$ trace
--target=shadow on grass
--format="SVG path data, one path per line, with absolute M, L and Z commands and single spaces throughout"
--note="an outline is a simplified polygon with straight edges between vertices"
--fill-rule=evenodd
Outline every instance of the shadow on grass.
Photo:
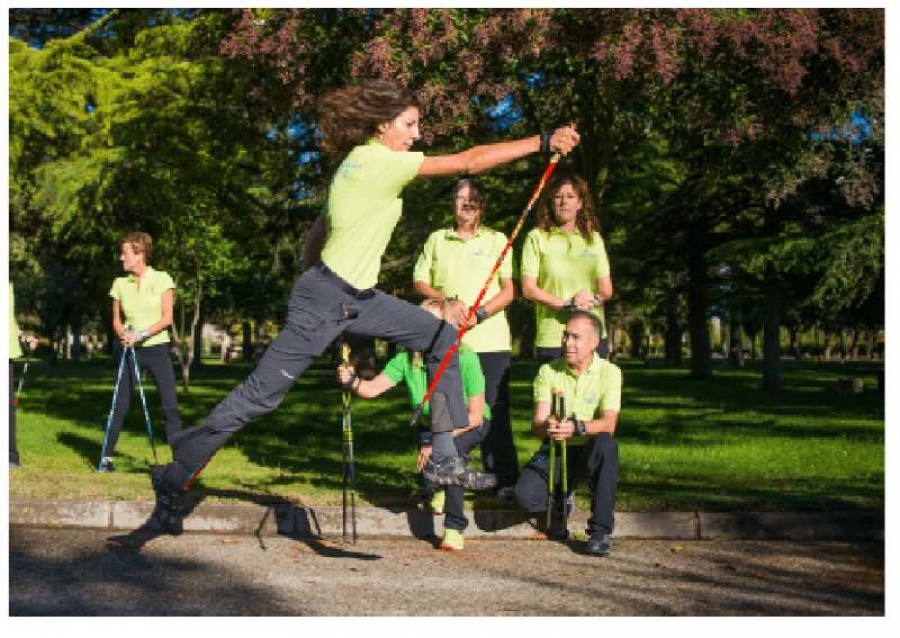
M 847 396 L 836 391 L 839 376 L 862 376 L 871 388 L 880 363 L 826 364 L 784 362 L 785 391 L 774 395 L 761 390 L 758 363 L 742 369 L 717 368 L 711 380 L 690 380 L 685 368 L 668 369 L 625 360 L 619 362 L 625 377 L 623 408 L 617 435 L 624 452 L 632 442 L 663 451 L 676 447 L 725 449 L 736 441 L 793 445 L 815 451 L 810 441 L 855 442 L 884 447 L 884 395 L 874 390 Z M 341 490 L 341 398 L 327 359 L 321 359 L 299 380 L 277 411 L 255 420 L 233 436 L 226 446 L 241 452 L 253 465 L 280 470 L 281 476 L 251 487 L 310 485 L 323 490 Z M 741 508 L 762 503 L 774 508 L 848 507 L 858 500 L 883 503 L 883 479 L 819 479 L 786 477 L 784 481 L 768 480 L 761 487 L 738 475 L 724 487 L 717 476 L 698 475 L 677 474 L 655 477 L 624 475 L 619 491 L 635 495 L 636 502 L 667 503 L 679 508 Z M 411 410 L 402 387 L 373 402 L 354 400 L 354 433 L 357 463 L 357 488 L 362 500 L 397 511 L 409 502 L 418 485 L 414 468 L 416 437 L 408 422 Z M 63 419 L 91 436 L 64 431 L 56 440 L 76 451 L 92 467 L 96 467 L 116 369 L 108 360 L 50 365 L 40 362 L 29 373 L 29 410 Z M 198 424 L 252 369 L 251 364 L 207 365 L 195 372 L 191 394 L 179 393 L 180 410 L 186 427 Z M 535 361 L 515 361 L 512 374 L 511 401 L 516 441 L 522 453 L 538 445 L 528 432 L 532 399 L 531 382 L 539 366 Z M 163 423 L 159 401 L 152 383 L 145 384 L 153 423 Z M 135 400 L 124 428 L 130 432 L 143 432 L 143 416 Z
M 98 469 L 102 447 L 102 435 L 99 443 L 95 439 L 71 432 L 65 431 L 57 433 L 56 440 L 81 456 L 86 466 L 94 470 Z M 147 458 L 137 458 L 120 449 L 115 450 L 117 471 L 121 471 L 125 467 L 149 472 L 152 461 L 151 452 L 147 451 Z M 126 463 L 122 464 L 124 458 Z M 157 443 L 157 447 L 161 444 Z
M 792 478 L 788 481 L 752 485 L 736 480 L 721 483 L 711 488 L 708 477 L 683 473 L 668 473 L 663 476 L 629 476 L 623 472 L 619 485 L 619 492 L 631 499 L 655 504 L 653 508 L 662 510 L 673 509 L 715 512 L 764 510 L 771 511 L 847 511 L 872 509 L 872 503 L 883 502 L 884 490 L 868 482 L 844 479 Z

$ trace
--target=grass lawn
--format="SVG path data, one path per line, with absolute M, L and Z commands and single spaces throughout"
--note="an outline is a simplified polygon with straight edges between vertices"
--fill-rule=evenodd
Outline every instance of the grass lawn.
M 751 363 L 739 370 L 720 368 L 709 382 L 688 379 L 685 369 L 665 369 L 659 363 L 622 360 L 625 383 L 618 433 L 621 468 L 617 509 L 635 511 L 658 509 L 720 511 L 755 510 L 841 510 L 884 506 L 884 395 L 876 390 L 876 367 L 866 362 L 824 364 L 784 361 L 784 392 L 772 395 L 761 390 L 759 367 Z M 136 394 L 118 446 L 115 475 L 95 472 L 116 371 L 108 359 L 87 362 L 32 363 L 19 408 L 18 441 L 23 467 L 10 472 L 10 497 L 42 498 L 152 499 L 147 472 L 152 461 L 139 400 Z M 280 408 L 237 433 L 206 469 L 196 487 L 213 500 L 256 500 L 284 497 L 299 504 L 339 504 L 341 499 L 340 394 L 324 359 L 299 380 Z M 354 400 L 354 428 L 360 501 L 385 506 L 406 503 L 418 485 L 414 469 L 416 437 L 408 425 L 411 412 L 403 387 L 375 401 Z M 196 375 L 190 394 L 179 394 L 184 425 L 196 425 L 251 369 L 247 364 L 222 365 L 209 361 Z M 540 442 L 530 436 L 531 385 L 538 363 L 521 360 L 514 365 L 512 386 L 514 427 L 520 465 L 526 463 Z M 169 461 L 158 397 L 151 381 L 145 384 L 161 462 Z M 863 376 L 867 391 L 857 395 L 839 393 L 836 380 L 843 376 Z

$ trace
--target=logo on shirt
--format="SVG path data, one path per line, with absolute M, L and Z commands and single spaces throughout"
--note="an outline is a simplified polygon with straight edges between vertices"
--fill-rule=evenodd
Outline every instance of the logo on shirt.
M 345 161 L 340 166 L 337 172 L 336 177 L 340 179 L 347 179 L 357 170 L 362 166 L 359 162 L 355 162 Z
M 599 396 L 596 394 L 589 394 L 583 400 L 584 404 L 589 405 L 596 405 L 599 400 Z
M 584 248 L 579 256 L 579 258 L 583 260 L 587 260 L 596 258 L 596 254 L 591 251 L 587 248 Z

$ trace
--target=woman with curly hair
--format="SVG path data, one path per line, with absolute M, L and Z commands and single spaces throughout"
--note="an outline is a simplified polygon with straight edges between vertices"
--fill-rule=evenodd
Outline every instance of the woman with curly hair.
M 538 358 L 545 360 L 558 359 L 561 355 L 561 338 L 570 312 L 577 310 L 591 312 L 600 320 L 602 328 L 601 341 L 597 351 L 602 358 L 608 358 L 609 345 L 602 305 L 614 294 L 608 259 L 595 214 L 593 199 L 586 181 L 578 175 L 559 175 L 550 183 L 538 209 L 537 226 L 527 235 L 523 248 L 521 263 L 521 283 L 523 296 L 535 302 L 536 320 L 535 346 Z
M 384 338 L 424 354 L 429 375 L 434 375 L 444 354 L 455 341 L 456 329 L 423 309 L 376 289 L 381 259 L 402 211 L 401 190 L 415 178 L 480 172 L 539 151 L 569 153 L 578 143 L 579 135 L 571 126 L 518 140 L 478 146 L 453 154 L 429 157 L 409 149 L 421 136 L 418 104 L 414 94 L 394 81 L 378 80 L 333 91 L 321 100 L 319 124 L 323 149 L 341 161 L 332 179 L 325 213 L 316 220 L 307 238 L 304 259 L 306 270 L 297 278 L 289 300 L 285 325 L 249 377 L 233 390 L 200 425 L 184 431 L 174 442 L 174 463 L 153 469 L 153 483 L 157 496 L 156 520 L 166 531 L 177 532 L 181 523 L 176 498 L 185 491 L 219 448 L 254 417 L 273 411 L 310 364 L 342 332 Z M 433 451 L 423 471 L 427 479 L 438 485 L 458 484 L 471 489 L 487 489 L 495 486 L 497 478 L 474 472 L 460 459 L 452 438 L 452 430 L 469 425 L 457 358 L 455 353 L 431 398 L 430 416 Z

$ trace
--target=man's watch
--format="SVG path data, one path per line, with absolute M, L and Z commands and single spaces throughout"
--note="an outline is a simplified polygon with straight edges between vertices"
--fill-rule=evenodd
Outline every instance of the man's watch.
M 150 334 L 148 330 L 144 329 L 145 330 L 140 330 L 137 335 L 138 336 L 138 340 L 139 342 L 143 342 L 147 340 L 150 336 Z
M 582 436 L 586 435 L 586 425 L 584 421 L 575 419 L 574 422 L 574 434 L 577 436 Z
M 487 312 L 486 307 L 483 305 L 477 308 L 475 312 L 475 316 L 478 323 L 482 323 L 487 317 Z

